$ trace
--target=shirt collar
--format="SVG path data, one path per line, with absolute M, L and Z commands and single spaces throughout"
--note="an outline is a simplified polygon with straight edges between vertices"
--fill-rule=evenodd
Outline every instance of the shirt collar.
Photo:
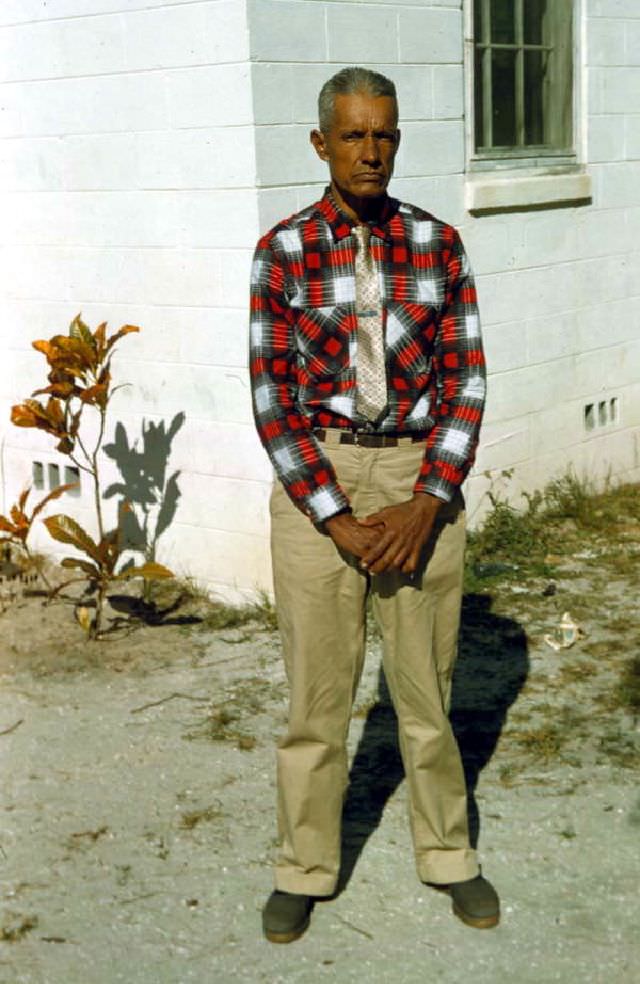
M 340 241 L 350 235 L 356 223 L 340 209 L 336 203 L 329 186 L 327 186 L 322 199 L 318 202 L 316 206 L 327 222 L 336 241 Z M 378 221 L 370 225 L 372 234 L 383 240 L 391 240 L 389 222 L 396 213 L 399 205 L 397 200 L 385 195 L 384 203 Z

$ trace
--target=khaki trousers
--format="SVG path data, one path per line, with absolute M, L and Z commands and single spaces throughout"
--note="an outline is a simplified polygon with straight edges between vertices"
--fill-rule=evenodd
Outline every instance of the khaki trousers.
M 348 780 L 346 741 L 353 701 L 363 665 L 365 637 L 365 608 L 368 592 L 384 639 L 384 669 L 399 724 L 399 741 L 409 789 L 410 821 L 418 875 L 422 881 L 445 883 L 472 878 L 479 872 L 475 852 L 469 845 L 465 781 L 459 751 L 448 718 L 452 673 L 456 654 L 460 612 L 465 531 L 462 495 L 439 511 L 437 526 L 424 551 L 421 567 L 413 578 L 396 572 L 370 576 L 360 571 L 354 558 L 340 553 L 328 535 L 319 531 L 291 502 L 278 481 L 271 497 L 272 549 L 276 603 L 290 693 L 288 729 L 277 747 L 279 854 L 274 878 L 280 890 L 317 896 L 331 895 L 336 887 L 340 862 L 341 813 Z M 374 449 L 350 445 L 324 446 L 357 516 L 363 517 L 381 508 L 410 498 L 423 454 L 423 445 L 403 441 L 399 447 Z

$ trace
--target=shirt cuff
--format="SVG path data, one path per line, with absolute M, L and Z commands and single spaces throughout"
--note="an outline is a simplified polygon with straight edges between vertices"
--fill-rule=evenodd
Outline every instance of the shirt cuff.
M 425 480 L 418 480 L 414 487 L 414 492 L 429 494 L 440 499 L 445 502 L 451 501 L 458 487 L 454 484 L 445 480 L 435 478 L 431 476 Z

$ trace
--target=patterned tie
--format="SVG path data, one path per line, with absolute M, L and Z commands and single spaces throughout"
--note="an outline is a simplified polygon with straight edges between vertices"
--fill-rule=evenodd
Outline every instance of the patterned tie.
M 370 228 L 364 225 L 357 225 L 353 230 L 356 240 L 355 276 L 356 282 L 357 342 L 357 378 L 356 411 L 367 420 L 374 422 L 380 417 L 387 405 L 387 390 L 381 304 L 378 279 L 369 250 Z

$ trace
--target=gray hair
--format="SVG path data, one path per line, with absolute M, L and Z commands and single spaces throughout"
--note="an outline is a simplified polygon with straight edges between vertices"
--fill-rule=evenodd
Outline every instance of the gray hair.
M 349 95 L 357 93 L 363 93 L 375 97 L 389 96 L 397 102 L 396 88 L 393 82 L 383 75 L 372 70 L 356 66 L 351 66 L 341 70 L 323 84 L 318 99 L 318 113 L 320 130 L 325 134 L 331 126 L 333 117 L 335 100 L 336 95 Z

